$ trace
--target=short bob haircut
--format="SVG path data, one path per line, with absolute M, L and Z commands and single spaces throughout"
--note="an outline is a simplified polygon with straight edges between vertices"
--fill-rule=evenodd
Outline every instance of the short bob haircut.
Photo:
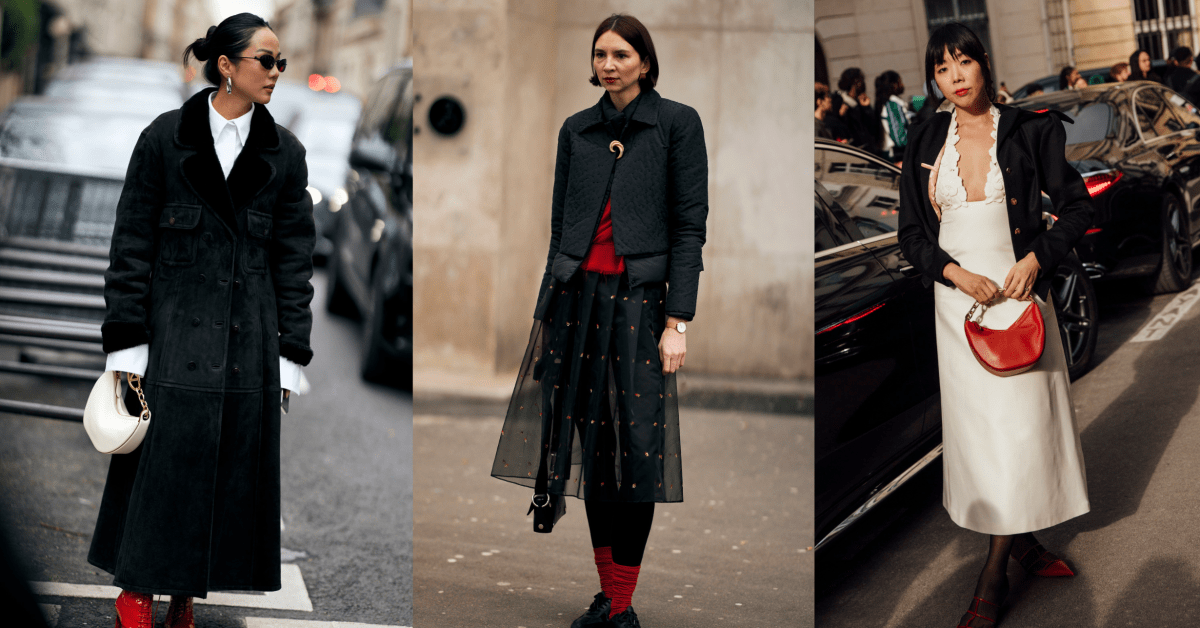
M 639 85 L 642 90 L 652 89 L 656 85 L 659 74 L 659 67 L 654 45 L 647 29 L 641 22 L 631 15 L 623 14 L 614 14 L 602 21 L 596 30 L 593 38 L 591 55 L 594 55 L 596 41 L 606 32 L 612 31 L 629 43 L 641 58 L 649 64 L 648 70 L 645 77 L 639 79 Z M 589 81 L 592 85 L 601 86 L 600 82 L 596 75 L 593 63 L 592 73 Z
M 223 55 L 229 57 L 231 62 L 238 63 L 241 59 L 236 59 L 248 45 L 257 31 L 262 28 L 270 28 L 268 22 L 256 15 L 249 13 L 241 13 L 226 18 L 219 25 L 210 27 L 205 37 L 197 39 L 183 51 L 183 64 L 187 66 L 189 54 L 201 62 L 205 62 L 204 75 L 208 82 L 218 86 L 224 81 L 218 67 L 219 57 Z
M 938 93 L 935 77 L 935 67 L 943 61 L 944 53 L 948 51 L 955 60 L 962 54 L 980 63 L 988 102 L 996 102 L 996 89 L 987 53 L 982 42 L 970 28 L 959 22 L 950 22 L 936 29 L 931 35 L 927 45 L 925 57 L 925 79 L 930 89 L 930 93 Z

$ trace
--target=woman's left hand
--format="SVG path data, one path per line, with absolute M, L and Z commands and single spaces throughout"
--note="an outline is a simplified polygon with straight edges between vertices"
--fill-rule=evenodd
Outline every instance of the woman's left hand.
M 668 317 L 667 326 L 661 336 L 659 344 L 660 359 L 662 364 L 662 373 L 667 374 L 676 372 L 684 363 L 686 352 L 686 341 L 685 334 L 679 333 L 676 329 L 677 322 L 687 322 L 674 317 Z
M 1004 297 L 1022 301 L 1032 301 L 1032 291 L 1040 266 L 1034 253 L 1030 253 L 1011 268 L 1006 277 L 1003 292 Z

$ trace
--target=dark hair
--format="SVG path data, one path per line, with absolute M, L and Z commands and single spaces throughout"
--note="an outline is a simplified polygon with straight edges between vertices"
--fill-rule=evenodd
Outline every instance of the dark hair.
M 639 85 L 642 90 L 647 90 L 655 87 L 659 73 L 659 67 L 654 45 L 647 29 L 641 22 L 631 15 L 623 14 L 613 14 L 598 26 L 593 37 L 592 50 L 594 55 L 595 43 L 606 32 L 612 31 L 631 45 L 643 61 L 648 62 L 648 70 L 645 77 L 639 79 Z M 594 63 L 589 83 L 596 86 L 602 85 L 595 73 Z
M 1125 62 L 1119 62 L 1111 67 L 1109 74 L 1114 81 L 1118 80 L 1118 75 L 1126 70 L 1130 68 L 1130 64 Z
M 819 84 L 815 90 L 815 102 L 816 104 L 815 109 L 820 109 L 821 106 L 820 103 L 824 98 L 829 97 L 830 93 L 827 87 Z
M 1179 46 L 1172 51 L 1171 56 L 1178 64 L 1193 58 L 1193 53 L 1190 47 L 1184 46 Z
M 961 55 L 965 55 L 980 64 L 988 102 L 994 102 L 996 98 L 995 84 L 986 50 L 981 40 L 970 28 L 959 22 L 950 22 L 936 29 L 931 35 L 926 49 L 925 60 L 925 77 L 930 93 L 934 93 L 937 88 L 935 76 L 936 65 L 942 63 L 945 53 L 949 52 L 952 58 L 956 59 Z
M 831 113 L 840 116 L 840 109 L 845 103 L 843 98 L 839 92 L 831 92 L 830 96 L 832 103 Z
M 1069 76 L 1074 72 L 1075 68 L 1069 65 L 1064 67 L 1060 70 L 1058 86 L 1060 90 L 1065 90 L 1071 87 L 1068 83 Z
M 838 89 L 845 92 L 849 93 L 856 82 L 861 79 L 865 82 L 865 76 L 862 70 L 857 67 L 850 67 L 843 71 L 838 82 Z
M 261 28 L 270 28 L 267 21 L 256 15 L 245 12 L 228 17 L 218 25 L 209 27 L 206 37 L 197 39 L 183 51 L 183 64 L 187 66 L 189 54 L 201 62 L 206 62 L 204 69 L 204 76 L 211 84 L 220 86 L 223 79 L 217 64 L 219 57 L 225 54 L 232 62 L 248 46 L 255 33 Z
M 886 70 L 875 79 L 876 100 L 875 107 L 877 113 L 881 113 L 891 96 L 896 93 L 896 85 L 901 82 L 901 76 L 896 72 L 892 70 Z
M 1153 63 L 1153 58 L 1149 53 L 1149 51 L 1139 48 L 1132 53 L 1129 58 L 1129 63 L 1131 74 L 1128 80 L 1132 81 L 1137 80 L 1150 80 L 1148 74 L 1143 74 L 1140 68 L 1139 59 L 1141 54 L 1145 53 Z M 1151 65 L 1150 73 L 1153 74 L 1153 66 Z

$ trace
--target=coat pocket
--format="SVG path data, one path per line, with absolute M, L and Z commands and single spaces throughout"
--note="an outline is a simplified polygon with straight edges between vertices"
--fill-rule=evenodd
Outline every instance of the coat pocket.
M 640 256 L 626 256 L 624 260 L 631 288 L 650 283 L 667 281 L 669 272 L 669 253 L 660 253 Z
M 166 203 L 160 215 L 160 240 L 159 261 L 166 266 L 187 266 L 195 262 L 199 223 L 202 210 L 202 206 L 198 204 Z
M 259 274 L 266 274 L 268 259 L 268 250 L 271 240 L 272 226 L 273 220 L 271 215 L 248 209 L 247 218 L 247 236 L 244 251 L 244 267 L 247 272 Z

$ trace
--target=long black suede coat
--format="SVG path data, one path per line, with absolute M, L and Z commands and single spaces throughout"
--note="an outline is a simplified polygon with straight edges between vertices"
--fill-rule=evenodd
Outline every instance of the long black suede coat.
M 667 314 L 690 320 L 694 317 L 708 209 L 708 164 L 702 124 L 695 109 L 661 97 L 654 89 L 644 90 L 629 108 L 633 113 L 625 133 L 623 156 L 609 149 L 613 138 L 605 123 L 601 102 L 566 119 L 559 133 L 552 203 L 552 235 L 535 318 L 541 320 L 546 314 L 552 280 L 564 285 L 577 272 L 591 244 L 604 207 L 611 177 L 613 239 L 617 255 L 624 257 L 630 287 L 663 280 L 669 283 L 665 306 Z
M 246 143 L 226 182 L 215 152 L 208 120 L 208 88 L 189 99 L 181 109 L 163 114 L 143 131 L 131 159 L 117 210 L 105 287 L 107 314 L 102 329 L 106 353 L 149 342 L 150 355 L 144 386 L 153 418 L 145 440 L 136 452 L 113 456 L 89 556 L 91 563 L 115 575 L 115 585 L 139 592 L 201 596 L 212 590 L 276 590 L 280 589 L 279 355 L 305 366 L 310 359 L 312 253 L 315 235 L 303 145 L 287 130 L 277 126 L 264 106 L 256 105 Z
M 1019 261 L 1032 251 L 1040 266 L 1033 291 L 1045 301 L 1056 268 L 1093 223 L 1093 206 L 1081 176 L 1065 157 L 1065 131 L 1060 120 L 1070 122 L 1070 118 L 1058 112 L 1039 113 L 997 104 L 1000 114 L 997 133 L 997 160 L 1003 176 L 1011 237 L 1015 259 Z M 945 264 L 956 261 L 938 245 L 939 219 L 928 198 L 928 185 L 931 171 L 920 164 L 933 165 L 946 140 L 951 119 L 949 111 L 940 111 L 927 121 L 910 129 L 900 184 L 899 242 L 906 259 L 921 273 L 926 287 L 936 281 L 955 288 L 943 275 Z M 1057 221 L 1048 231 L 1042 215 L 1042 191 L 1050 196 Z

